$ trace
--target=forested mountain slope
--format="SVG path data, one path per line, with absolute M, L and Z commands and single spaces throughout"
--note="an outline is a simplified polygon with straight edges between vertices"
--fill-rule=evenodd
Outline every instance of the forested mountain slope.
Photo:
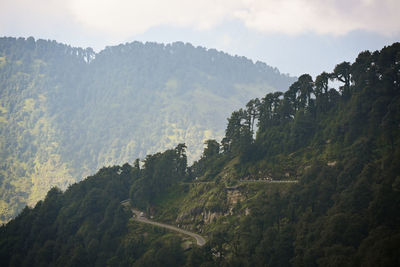
M 255 63 L 243 57 L 231 56 L 224 53 L 178 42 L 170 45 L 136 42 L 107 48 L 97 54 L 91 49 L 75 48 L 52 41 L 17 38 L 0 38 L 0 223 L 7 221 L 27 204 L 34 205 L 53 185 L 65 189 L 67 185 L 93 173 L 102 166 L 121 164 L 176 145 L 183 142 L 189 145 L 188 156 L 190 161 L 199 157 L 203 148 L 203 140 L 210 138 L 219 138 L 223 136 L 223 127 L 230 112 L 243 105 L 251 98 L 262 95 L 267 91 L 286 88 L 294 79 L 280 74 L 278 70 L 259 62 Z
M 400 44 L 396 43 L 377 52 L 362 51 L 354 63 L 343 62 L 337 65 L 331 73 L 323 73 L 314 80 L 308 75 L 303 75 L 284 92 L 267 93 L 263 98 L 249 101 L 246 107 L 232 113 L 221 144 L 213 140 L 208 140 L 201 158 L 188 168 L 185 144 L 181 144 L 164 152 L 146 156 L 141 165 L 138 159 L 134 164 L 102 168 L 97 174 L 69 187 L 64 193 L 55 188 L 33 208 L 26 208 L 17 218 L 0 228 L 0 265 L 8 266 L 198 266 L 398 266 L 400 262 L 400 164 Z M 192 246 L 185 250 L 189 241 L 176 234 L 130 220 L 131 213 L 119 204 L 128 197 L 135 208 L 145 210 L 153 219 L 196 232 L 206 237 L 207 243 L 202 247 Z M 341 83 L 339 91 L 329 87 L 329 79 Z M 255 125 L 258 130 L 254 139 Z

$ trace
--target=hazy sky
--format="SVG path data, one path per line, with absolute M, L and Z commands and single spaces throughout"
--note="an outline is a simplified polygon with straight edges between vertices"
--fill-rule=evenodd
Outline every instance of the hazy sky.
M 109 45 L 135 41 L 152 41 L 168 43 L 176 41 L 181 41 L 216 49 L 261 61 L 278 68 L 281 72 L 296 75 L 307 73 L 314 75 L 333 69 L 334 65 L 342 61 L 352 61 L 361 50 L 376 50 L 400 40 L 400 21 L 399 16 L 400 0 L 175 0 L 0 0 L 0 36 L 29 37 L 55 40 L 75 46 L 92 47 L 98 51 Z

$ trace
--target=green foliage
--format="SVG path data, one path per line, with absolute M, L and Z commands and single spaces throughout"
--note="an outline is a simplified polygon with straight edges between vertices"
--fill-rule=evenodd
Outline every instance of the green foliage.
M 62 189 L 103 167 L 129 162 L 133 159 L 170 148 L 184 142 L 189 145 L 188 158 L 190 162 L 199 157 L 202 151 L 202 142 L 209 138 L 222 138 L 225 119 L 232 110 L 245 104 L 242 96 L 253 97 L 259 96 L 267 89 L 285 89 L 293 79 L 264 64 L 255 64 L 244 58 L 235 57 L 216 51 L 177 42 L 169 45 L 136 42 L 107 48 L 97 54 L 90 48 L 85 49 L 72 47 L 53 41 L 0 37 L 0 223 L 4 223 L 21 211 L 26 204 L 32 206 L 43 197 L 51 187 L 56 186 Z
M 184 144 L 179 144 L 174 150 L 168 150 L 163 153 L 159 153 L 152 155 L 148 155 L 144 161 L 144 168 L 140 172 L 139 176 L 133 184 L 130 190 L 130 196 L 135 206 L 148 209 L 153 203 L 157 196 L 165 192 L 172 186 L 177 184 L 178 181 L 185 180 L 187 173 L 187 160 L 185 151 L 186 147 Z
M 18 266 L 111 266 L 145 266 L 149 265 L 164 266 L 176 266 L 183 265 L 185 257 L 182 250 L 180 237 L 174 236 L 169 236 L 157 229 L 128 222 L 131 212 L 124 209 L 120 202 L 128 197 L 130 185 L 134 187 L 142 176 L 151 171 L 146 168 L 155 168 L 145 164 L 144 168 L 139 170 L 126 164 L 121 167 L 117 166 L 102 169 L 96 174 L 77 184 L 72 185 L 63 193 L 57 188 L 51 189 L 44 200 L 39 202 L 33 209 L 26 207 L 18 217 L 0 228 L 0 265 L 5 266 L 13 265 Z M 179 145 L 174 156 L 174 162 L 170 162 L 175 170 L 179 170 L 180 162 L 184 157 L 183 145 Z M 165 168 L 165 165 L 158 165 L 159 168 Z M 168 150 L 165 155 L 169 155 Z M 157 160 L 162 163 L 162 159 Z
M 400 43 L 373 53 L 362 52 L 354 64 L 340 63 L 331 74 L 321 73 L 313 84 L 310 76 L 304 75 L 284 93 L 268 94 L 260 101 L 250 101 L 244 110 L 235 111 L 230 117 L 220 153 L 218 143 L 213 140 L 207 141 L 202 157 L 188 168 L 184 145 L 145 157 L 143 167 L 136 162 L 134 168 L 128 165 L 103 168 L 96 175 L 70 187 L 65 193 L 53 188 L 44 200 L 39 202 L 34 209 L 25 208 L 20 216 L 0 229 L 0 265 L 54 265 L 219 266 L 399 266 L 400 216 L 398 209 L 400 205 L 400 112 L 399 67 Z M 118 203 L 130 194 L 134 205 L 145 209 L 148 215 L 206 235 L 208 242 L 204 247 L 195 247 L 186 252 L 182 251 L 180 238 L 161 229 L 127 222 L 129 216 Z M 327 79 L 342 79 L 344 84 L 339 92 L 328 87 Z M 259 125 L 255 139 L 252 134 L 254 119 Z
M 130 178 L 125 172 L 116 172 L 120 167 L 115 167 L 107 169 L 102 169 L 94 177 L 89 177 L 80 183 L 70 186 L 64 194 L 57 188 L 51 189 L 44 200 L 39 202 L 33 209 L 27 207 L 17 218 L 2 228 L 1 233 L 0 257 L 2 267 L 15 264 L 16 266 L 49 265 L 75 266 L 102 265 L 117 252 L 123 235 L 127 234 L 127 220 L 130 214 L 123 210 L 120 201 L 127 197 L 127 187 L 131 183 Z M 103 264 L 96 263 L 96 255 L 99 262 L 103 261 Z
M 400 120 L 398 107 L 400 106 L 399 65 L 400 44 L 396 43 L 372 54 L 368 52 L 362 52 L 353 65 L 347 62 L 337 65 L 331 74 L 323 73 L 313 82 L 310 76 L 303 75 L 279 98 L 270 93 L 260 101 L 258 122 L 259 128 L 254 144 L 249 146 L 251 153 L 240 151 L 240 163 L 236 165 L 236 173 L 242 178 L 262 179 L 266 174 L 276 179 L 299 179 L 299 184 L 290 188 L 289 192 L 278 191 L 269 195 L 262 194 L 248 201 L 246 205 L 251 211 L 251 215 L 236 223 L 238 228 L 227 231 L 224 240 L 214 238 L 216 248 L 224 248 L 226 264 L 242 266 L 396 266 L 399 262 L 399 252 L 398 242 L 400 219 L 397 208 L 400 202 L 398 186 L 400 132 L 398 127 Z M 328 87 L 328 79 L 334 79 L 344 83 L 339 92 Z M 226 138 L 230 137 L 229 123 Z

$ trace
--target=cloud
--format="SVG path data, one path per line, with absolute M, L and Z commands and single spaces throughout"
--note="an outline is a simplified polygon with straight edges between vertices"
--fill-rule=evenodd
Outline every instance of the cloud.
M 397 14 L 400 9 L 400 1 L 396 0 L 195 0 L 62 0 L 0 0 L 0 30 L 20 28 L 26 31 L 39 29 L 49 32 L 58 30 L 72 25 L 80 27 L 90 34 L 100 34 L 119 39 L 124 39 L 145 32 L 153 27 L 164 25 L 190 28 L 198 30 L 207 30 L 230 20 L 240 20 L 248 28 L 263 33 L 280 33 L 293 35 L 312 32 L 318 34 L 343 35 L 354 30 L 366 30 L 389 36 L 400 33 L 400 21 Z
M 206 30 L 216 25 L 231 16 L 229 10 L 234 10 L 240 6 L 234 1 L 217 1 L 214 3 L 208 0 L 202 1 L 193 1 L 171 0 L 166 1 L 154 0 L 139 1 L 117 0 L 71 0 L 70 5 L 70 10 L 76 19 L 86 27 L 101 31 L 105 31 L 112 34 L 121 35 L 130 35 L 143 33 L 150 28 L 161 25 L 166 25 L 186 27 L 193 27 L 200 30 Z
M 392 0 L 328 0 L 321 1 L 319 0 L 271 0 L 267 1 L 248 1 L 245 9 L 238 11 L 237 16 L 250 28 L 263 32 L 277 32 L 291 34 L 296 34 L 306 32 L 314 32 L 320 34 L 325 34 L 342 35 L 355 30 L 366 30 L 388 35 L 399 33 L 400 29 L 400 20 L 398 20 L 398 10 L 400 10 L 400 1 Z
M 400 9 L 400 0 L 323 0 L 203 0 L 199 1 L 177 0 L 162 1 L 158 0 L 135 1 L 123 0 L 70 0 L 69 4 L 70 10 L 76 19 L 86 27 L 100 31 L 105 31 L 111 34 L 124 35 L 132 35 L 144 32 L 153 26 L 164 25 L 191 27 L 199 29 L 209 29 L 225 20 L 234 19 L 239 19 L 249 28 L 266 33 L 275 32 L 290 34 L 298 34 L 306 32 L 340 35 L 359 29 L 372 31 L 388 35 L 400 32 L 400 21 L 397 16 Z
M 0 0 L 0 30 L 3 31 L 6 29 L 17 28 L 28 30 L 32 30 L 38 27 L 52 31 L 56 28 L 71 21 L 71 17 L 69 13 L 64 11 L 66 8 L 64 1 L 54 0 Z

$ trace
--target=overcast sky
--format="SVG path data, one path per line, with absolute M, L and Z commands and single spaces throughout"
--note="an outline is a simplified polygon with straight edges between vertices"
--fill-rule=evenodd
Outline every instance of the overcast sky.
M 331 71 L 337 63 L 344 61 L 353 61 L 359 52 L 365 50 L 376 50 L 400 40 L 400 21 L 399 16 L 400 0 L 195 0 L 32 0 L 0 0 L 0 36 L 27 37 L 32 36 L 36 38 L 50 39 L 76 46 L 91 47 L 98 51 L 106 46 L 135 41 L 153 41 L 167 43 L 178 41 L 189 42 L 193 44 L 224 51 L 234 55 L 246 56 L 255 61 L 259 60 L 277 68 L 282 72 L 297 76 L 303 73 L 309 73 L 315 76 L 323 71 Z

